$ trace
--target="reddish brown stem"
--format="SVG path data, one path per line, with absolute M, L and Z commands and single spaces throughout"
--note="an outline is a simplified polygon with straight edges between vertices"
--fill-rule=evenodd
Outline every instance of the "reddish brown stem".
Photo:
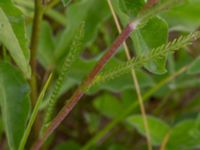
M 44 142 L 61 123 L 67 116 L 75 106 L 80 99 L 84 94 L 84 89 L 90 86 L 90 85 L 95 78 L 98 73 L 102 70 L 104 66 L 109 60 L 116 52 L 117 50 L 129 36 L 130 34 L 135 28 L 137 24 L 133 23 L 130 23 L 117 38 L 114 42 L 111 47 L 103 56 L 91 72 L 86 79 L 79 87 L 68 101 L 57 115 L 53 120 L 52 122 L 46 130 L 43 137 L 37 140 L 33 147 L 34 150 L 39 150 L 42 145 Z

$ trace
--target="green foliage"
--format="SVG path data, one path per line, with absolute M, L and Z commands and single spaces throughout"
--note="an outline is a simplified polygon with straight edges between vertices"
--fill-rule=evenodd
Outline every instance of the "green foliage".
M 147 118 L 150 134 L 151 139 L 152 143 L 152 144 L 156 145 L 160 145 L 162 142 L 167 133 L 170 131 L 170 127 L 166 123 L 159 119 L 151 116 L 148 116 Z M 138 131 L 139 132 L 143 135 L 145 135 L 145 132 L 143 120 L 142 116 L 138 115 L 133 115 L 135 116 L 131 116 L 127 118 L 127 122 L 131 125 L 135 127 Z
M 173 127 L 172 132 L 171 130 L 170 138 L 168 144 L 168 148 L 179 149 L 194 149 L 199 147 L 200 141 L 200 123 L 198 118 L 195 120 L 186 120 L 179 123 Z
M 149 127 L 152 143 L 155 145 L 161 145 L 162 142 L 166 135 L 169 134 L 169 140 L 167 143 L 167 149 L 192 149 L 197 148 L 199 147 L 200 137 L 199 117 L 196 119 L 185 120 L 181 121 L 178 123 L 173 127 L 169 127 L 169 125 L 168 125 L 161 120 L 154 117 L 150 117 L 149 115 L 148 120 Z M 127 121 L 128 123 L 136 128 L 140 134 L 145 135 L 144 125 L 143 124 L 143 120 L 141 116 L 139 115 L 137 116 L 132 116 L 128 117 Z
M 29 87 L 27 83 L 22 75 L 18 70 L 8 63 L 2 62 L 0 64 L 0 95 L 1 95 L 0 99 L 2 115 L 3 120 L 7 139 L 8 140 L 9 148 L 12 150 L 17 150 L 24 131 L 29 115 L 30 108 Z
M 174 7 L 175 8 L 171 9 L 167 12 L 161 15 L 167 20 L 167 21 L 169 25 L 172 29 L 172 30 L 185 31 L 189 32 L 193 31 L 198 28 L 200 21 L 200 19 L 198 15 L 200 12 L 200 1 L 198 0 L 186 0 L 182 5 Z
M 39 109 L 40 105 L 41 105 L 42 101 L 43 100 L 49 85 L 52 77 L 52 74 L 50 74 L 42 90 L 41 91 L 40 95 L 39 95 L 36 103 L 32 112 L 28 123 L 26 127 L 26 130 L 25 130 L 20 142 L 19 149 L 19 150 L 23 150 L 27 141 L 29 135 L 31 131 L 31 129 L 36 119 Z
M 66 57 L 62 67 L 60 71 L 58 79 L 56 80 L 55 87 L 48 101 L 48 105 L 45 118 L 44 121 L 44 126 L 47 126 L 51 120 L 55 105 L 58 98 L 59 93 L 61 89 L 61 87 L 66 76 L 69 71 L 69 70 L 72 65 L 76 60 L 79 57 L 82 46 L 84 34 L 84 29 L 85 27 L 83 22 L 80 27 L 79 31 L 76 32 L 76 35 L 74 39 L 70 48 L 69 52 Z
M 45 145 L 43 149 L 66 150 L 64 149 L 77 150 L 81 149 L 86 150 L 90 149 L 94 150 L 109 149 L 107 150 L 146 149 L 145 132 L 142 115 L 134 115 L 140 113 L 134 84 L 130 70 L 134 68 L 138 79 L 141 92 L 144 101 L 148 101 L 145 106 L 149 115 L 148 121 L 153 149 L 160 147 L 166 135 L 170 135 L 166 145 L 166 150 L 192 150 L 200 148 L 200 132 L 198 112 L 200 105 L 199 90 L 200 86 L 199 76 L 200 70 L 199 41 L 192 42 L 200 38 L 199 26 L 200 0 L 165 0 L 155 1 L 155 5 L 151 6 L 147 4 L 148 0 L 110 0 L 123 30 L 129 22 L 137 28 L 131 33 L 130 38 L 126 41 L 133 59 L 125 62 L 124 48 L 121 46 L 116 55 L 108 61 L 100 73 L 95 78 L 85 96 L 69 116 Z M 98 62 L 101 56 L 108 50 L 118 34 L 107 0 L 38 0 L 34 1 L 24 0 L 0 0 L 0 7 L 0 101 L 1 106 L 0 123 L 0 145 L 4 148 L 23 150 L 25 146 L 30 150 L 35 138 L 51 133 L 43 134 L 36 133 L 40 124 L 44 123 L 39 133 L 43 133 L 51 121 L 54 111 L 64 115 L 65 111 L 59 112 L 66 99 L 73 95 L 74 91 L 83 81 Z M 38 58 L 33 58 L 37 67 L 29 68 L 30 53 L 29 46 L 34 37 L 35 41 L 35 52 Z M 34 102 L 33 95 L 38 99 L 33 109 L 30 117 L 29 113 L 30 109 L 29 102 Z M 66 111 L 71 110 L 71 105 L 75 105 L 81 96 L 77 95 L 75 103 L 68 105 Z M 27 83 L 31 75 L 32 68 L 35 78 L 30 79 L 31 89 Z M 57 125 L 64 118 L 55 118 Z M 37 20 L 37 14 L 41 14 L 42 19 Z M 53 71 L 52 85 L 48 88 L 52 75 Z M 40 94 L 34 93 L 34 85 Z M 30 35 L 33 28 L 36 34 Z M 84 30 L 82 24 L 84 20 L 85 24 Z M 83 29 L 86 34 L 83 39 Z M 35 123 L 37 115 L 39 119 Z M 26 28 L 29 32 L 27 37 Z
M 115 78 L 125 73 L 130 72 L 130 68 L 137 68 L 142 66 L 148 63 L 153 60 L 157 59 L 162 58 L 168 54 L 173 53 L 183 47 L 190 45 L 192 41 L 197 39 L 200 38 L 200 32 L 194 32 L 196 33 L 192 33 L 187 36 L 182 36 L 177 39 L 176 39 L 173 41 L 163 45 L 157 48 L 151 50 L 150 52 L 141 54 L 141 55 L 136 57 L 124 64 L 120 65 L 109 71 L 101 73 L 101 74 L 96 77 L 96 80 L 94 80 L 93 84 L 95 84 L 107 81 Z
M 123 108 L 124 108 L 121 102 L 116 97 L 106 94 L 101 96 L 100 96 L 96 99 L 95 99 L 93 104 L 95 108 L 99 111 L 104 115 L 111 118 L 116 118 L 120 112 L 123 112 Z M 111 108 L 113 109 L 110 109 Z
M 139 30 L 134 32 L 132 35 L 134 45 L 137 55 L 142 55 L 140 54 L 147 53 L 154 48 L 155 48 L 164 44 L 166 44 L 168 36 L 168 26 L 166 22 L 162 19 L 158 17 L 153 17 L 155 18 L 151 18 L 143 28 Z M 166 61 L 166 56 L 164 56 L 153 60 L 144 66 L 148 69 L 148 70 L 154 73 L 161 74 L 166 73 L 166 65 L 165 67 Z
M 24 29 L 24 18 L 22 14 L 10 1 L 4 0 L 0 2 L 0 18 L 1 22 L 0 27 L 0 40 L 5 47 L 7 48 L 11 55 L 14 60 L 19 67 L 27 78 L 30 78 L 31 72 L 30 73 L 29 62 L 30 54 L 27 43 L 27 38 Z M 12 41 L 12 44 L 9 43 Z
M 86 46 L 86 45 L 90 45 L 92 41 L 93 41 L 97 34 L 97 30 L 102 23 L 108 15 L 109 13 L 109 9 L 108 9 L 106 1 L 82 0 L 84 1 L 77 2 L 73 4 L 68 8 L 66 13 L 67 15 L 66 17 L 69 24 L 68 25 L 66 29 L 64 30 L 60 40 L 57 44 L 56 51 L 55 50 L 56 61 L 57 61 L 64 56 L 65 56 L 66 51 L 69 47 L 70 43 L 72 40 L 74 36 L 82 21 L 85 21 L 85 32 L 87 33 L 85 37 L 84 36 L 84 41 L 83 45 Z M 97 11 L 97 10 L 101 10 L 102 11 Z

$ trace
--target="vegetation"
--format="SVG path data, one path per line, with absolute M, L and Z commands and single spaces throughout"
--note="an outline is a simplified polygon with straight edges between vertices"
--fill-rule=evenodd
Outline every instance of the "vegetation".
M 200 146 L 200 96 L 199 92 L 200 88 L 199 73 L 200 58 L 199 54 L 200 40 L 200 0 L 70 0 L 0 0 L 0 108 L 1 112 L 0 119 L 0 149 L 5 150 L 9 149 L 14 150 L 37 150 L 41 149 L 48 150 L 103 150 L 197 150 Z

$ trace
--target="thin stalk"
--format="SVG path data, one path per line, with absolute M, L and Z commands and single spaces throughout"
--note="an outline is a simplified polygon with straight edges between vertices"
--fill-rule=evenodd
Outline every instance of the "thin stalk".
M 170 132 L 168 132 L 165 136 L 161 144 L 160 150 L 165 150 L 170 137 Z
M 148 150 L 152 150 L 152 147 L 150 134 L 148 124 L 145 108 L 145 106 L 144 106 L 141 92 L 139 84 L 136 73 L 133 67 L 131 70 L 131 72 L 132 78 L 134 83 L 137 95 L 137 96 L 139 103 L 142 116 L 145 130 L 146 135 L 147 139 L 147 142 Z M 112 4 L 111 0 L 107 0 L 107 2 L 111 11 L 113 17 L 119 33 L 120 33 L 122 32 L 122 28 L 121 30 L 120 24 L 114 9 Z M 131 60 L 131 57 L 128 46 L 126 42 L 123 43 L 123 44 L 125 51 L 127 59 L 127 60 Z
M 37 89 L 37 85 L 36 72 L 37 74 L 36 67 L 37 64 L 36 57 L 38 47 L 40 32 L 40 28 L 43 15 L 43 10 L 41 0 L 35 0 L 35 6 L 34 15 L 32 31 L 31 40 L 30 48 L 31 50 L 31 58 L 30 62 L 32 71 L 31 82 L 30 80 L 31 88 L 31 96 L 32 106 L 34 106 L 36 102 L 38 92 Z
M 33 107 L 35 106 L 38 94 L 37 77 L 37 60 L 36 58 L 38 46 L 40 34 L 40 29 L 43 16 L 43 7 L 41 1 L 42 0 L 35 0 L 34 16 L 33 21 L 32 31 L 30 47 L 31 53 L 30 63 L 32 72 L 30 81 L 29 81 L 31 89 L 31 102 Z M 37 119 L 34 126 L 33 139 L 37 137 L 39 132 L 40 121 L 38 120 Z
M 27 141 L 29 135 L 34 122 L 36 119 L 39 109 L 39 107 L 43 99 L 49 85 L 52 78 L 52 74 L 50 74 L 40 94 L 37 101 L 32 113 L 29 121 L 24 133 L 22 138 L 20 142 L 20 145 L 18 150 L 24 150 L 25 145 Z
M 99 132 L 98 132 L 96 136 L 95 136 L 90 140 L 86 143 L 86 145 L 80 150 L 88 150 L 107 134 L 107 133 L 121 122 L 139 106 L 138 102 L 137 101 L 133 103 L 132 103 L 121 115 L 112 121 L 103 129 Z M 189 67 L 189 65 L 182 67 L 181 69 L 177 71 L 173 74 L 162 80 L 152 88 L 143 95 L 143 101 L 148 101 L 151 96 L 163 86 L 168 83 L 172 81 L 178 76 L 185 72 L 186 72 Z
M 92 71 L 91 71 L 86 79 L 78 88 L 74 93 L 72 96 L 63 107 L 54 119 L 45 132 L 43 137 L 38 139 L 33 147 L 34 150 L 36 150 L 40 149 L 40 148 L 44 142 L 52 133 L 61 123 L 64 119 L 71 111 L 75 106 L 80 99 L 84 94 L 85 89 L 89 88 L 89 87 L 95 78 L 98 73 L 102 70 L 105 65 L 116 52 L 118 49 L 129 36 L 133 30 L 137 27 L 138 23 L 139 22 L 131 22 L 131 23 L 127 25 L 127 26 L 123 31 L 117 38 L 114 42 L 111 47 L 103 56 L 99 61 Z

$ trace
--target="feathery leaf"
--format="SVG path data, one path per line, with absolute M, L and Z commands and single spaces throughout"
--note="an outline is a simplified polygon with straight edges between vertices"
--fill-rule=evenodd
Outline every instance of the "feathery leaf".
M 130 71 L 131 68 L 137 68 L 142 66 L 152 60 L 157 58 L 165 56 L 170 53 L 173 53 L 183 47 L 187 46 L 191 44 L 193 40 L 196 40 L 200 38 L 200 31 L 198 31 L 185 36 L 181 36 L 173 41 L 163 45 L 157 48 L 153 49 L 149 52 L 145 54 L 142 54 L 134 58 L 129 61 L 118 66 L 111 70 L 104 72 L 101 73 L 96 77 L 91 86 L 113 79 L 117 77 Z
M 66 57 L 61 70 L 58 78 L 55 84 L 55 87 L 50 97 L 49 102 L 46 113 L 44 118 L 44 122 L 43 127 L 45 128 L 51 120 L 54 109 L 58 96 L 59 93 L 61 89 L 62 85 L 63 82 L 66 76 L 66 75 L 69 71 L 69 69 L 78 57 L 79 56 L 83 41 L 84 33 L 84 23 L 82 23 L 79 30 L 76 35 L 73 41 L 69 52 L 67 56 Z M 44 130 L 43 128 L 42 131 Z

